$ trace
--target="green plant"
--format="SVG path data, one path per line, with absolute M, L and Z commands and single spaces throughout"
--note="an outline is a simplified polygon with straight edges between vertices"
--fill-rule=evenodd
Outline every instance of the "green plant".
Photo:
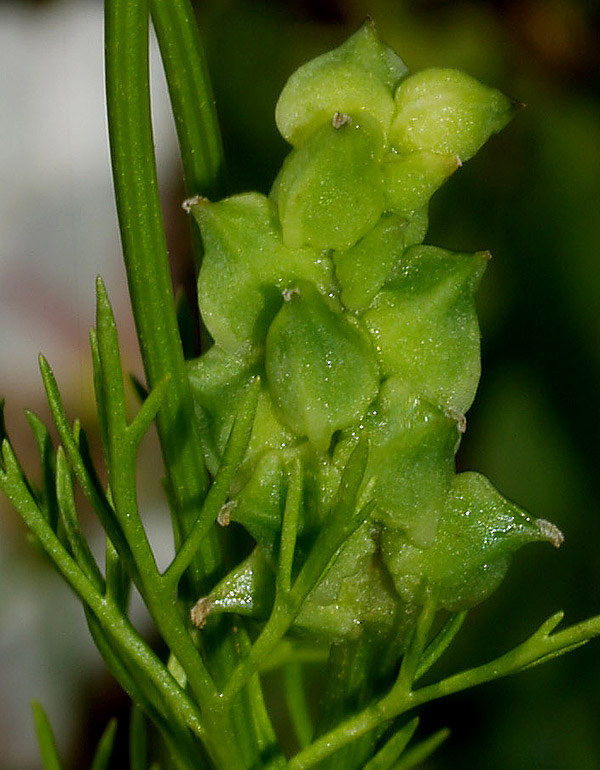
M 151 4 L 178 130 L 190 211 L 201 228 L 204 257 L 198 251 L 200 311 L 215 344 L 198 358 L 185 363 L 171 289 L 153 158 L 147 71 L 148 4 L 108 0 L 106 8 L 108 114 L 116 195 L 127 273 L 146 377 L 138 413 L 128 418 L 115 321 L 101 280 L 97 287 L 97 324 L 91 335 L 94 381 L 108 483 L 100 484 L 82 425 L 68 421 L 53 373 L 42 359 L 42 377 L 61 444 L 55 451 L 47 430 L 32 413 L 28 418 L 40 449 L 42 486 L 29 482 L 4 434 L 0 484 L 37 539 L 83 602 L 89 629 L 109 668 L 136 704 L 131 743 L 131 767 L 147 767 L 141 712 L 153 722 L 164 739 L 163 767 L 272 768 L 403 768 L 415 766 L 445 738 L 444 732 L 409 747 L 416 725 L 413 710 L 429 701 L 550 659 L 600 633 L 600 617 L 556 632 L 562 613 L 549 618 L 525 643 L 495 661 L 428 684 L 419 683 L 457 635 L 469 608 L 487 596 L 504 576 L 511 551 L 525 543 L 545 540 L 559 546 L 562 536 L 551 523 L 533 519 L 503 498 L 478 473 L 455 474 L 454 457 L 479 378 L 479 337 L 473 298 L 488 255 L 455 254 L 424 244 L 429 196 L 512 117 L 516 104 L 456 71 L 430 70 L 412 76 L 367 23 L 341 47 L 307 64 L 291 77 L 277 106 L 277 125 L 293 147 L 268 198 L 252 192 L 211 203 L 223 194 L 221 151 L 205 68 L 190 9 L 184 0 Z M 139 443 L 154 422 L 160 439 L 177 555 L 162 574 L 157 568 L 137 504 L 135 465 Z M 297 746 L 285 756 L 264 699 L 261 676 L 267 669 L 279 672 Z M 106 532 L 106 566 L 100 570 L 79 528 L 73 479 L 85 493 Z M 127 616 L 131 584 L 139 591 L 170 654 L 163 662 L 138 633 Z M 320 664 L 324 683 L 316 716 L 307 701 L 303 667 Z M 46 768 L 61 767 L 47 722 L 38 706 L 35 718 Z M 113 728 L 108 728 L 93 767 L 106 767 Z

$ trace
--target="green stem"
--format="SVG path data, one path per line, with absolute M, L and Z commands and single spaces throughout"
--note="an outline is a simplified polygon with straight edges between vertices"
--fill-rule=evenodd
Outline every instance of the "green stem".
M 208 483 L 176 319 L 159 197 L 151 128 L 148 65 L 149 0 L 106 0 L 106 71 L 109 130 L 116 200 L 131 300 L 149 391 L 167 375 L 171 385 L 157 416 L 157 427 L 165 464 L 173 515 L 177 551 L 197 520 L 206 494 Z M 206 120 L 207 132 L 186 112 L 200 96 L 199 108 L 208 90 L 208 80 L 197 40 L 193 32 L 189 7 L 180 2 L 155 2 L 154 16 L 169 79 L 188 184 L 214 179 L 220 148 L 215 149 L 214 116 Z M 173 597 L 168 597 L 162 584 L 149 581 L 144 587 L 144 597 L 164 639 L 185 670 L 191 687 L 202 707 L 206 728 L 206 746 L 217 766 L 234 770 L 244 767 L 233 727 L 231 709 L 211 700 L 215 687 L 185 627 Z M 217 576 L 222 574 L 222 552 L 214 526 L 204 534 L 190 567 L 188 590 L 197 596 L 207 592 Z M 135 489 L 123 489 L 121 499 L 127 504 Z M 189 116 L 195 129 L 183 127 Z M 189 64 L 192 74 L 180 77 Z M 210 115 L 202 106 L 201 115 Z
M 215 103 L 206 61 L 190 0 L 151 0 L 152 21 L 157 37 L 164 66 L 180 149 L 187 196 L 202 195 L 215 200 L 225 195 L 224 173 L 224 156 Z
M 208 480 L 194 418 L 193 404 L 177 324 L 159 196 L 150 114 L 148 55 L 149 0 L 106 0 L 105 11 L 106 39 L 106 80 L 108 120 L 115 194 L 125 263 L 134 317 L 149 390 L 167 375 L 171 378 L 169 390 L 157 417 L 157 427 L 169 484 L 177 542 L 182 540 L 188 529 L 187 523 L 195 520 L 207 490 Z M 207 575 L 220 571 L 221 557 L 216 538 L 210 537 L 201 547 L 197 565 L 196 582 L 205 589 L 209 588 Z
M 300 747 L 304 748 L 310 744 L 314 730 L 304 681 L 302 664 L 296 660 L 291 660 L 282 667 L 283 685 L 289 713 L 293 728 Z
M 581 646 L 594 637 L 600 635 L 600 615 L 589 619 L 555 634 L 551 633 L 562 619 L 564 613 L 560 612 L 550 618 L 526 641 L 508 653 L 489 663 L 459 673 L 434 684 L 409 692 L 404 688 L 394 686 L 389 693 L 318 739 L 288 762 L 288 770 L 306 770 L 349 743 L 372 730 L 385 721 L 396 717 L 427 702 L 521 671 Z
M 509 675 L 549 660 L 584 644 L 600 634 L 600 615 L 586 620 L 553 634 L 551 632 L 563 618 L 563 613 L 559 612 L 550 618 L 528 639 L 520 645 L 494 661 L 459 673 L 434 684 L 416 690 L 413 694 L 415 705 L 417 705 L 476 686 L 483 683 Z
M 166 701 L 185 719 L 188 725 L 199 737 L 205 735 L 198 709 L 187 694 L 182 690 L 167 670 L 114 603 L 102 596 L 65 549 L 55 533 L 50 528 L 20 473 L 20 468 L 9 444 L 5 441 L 2 448 L 2 455 L 6 471 L 0 474 L 0 485 L 15 508 L 41 544 L 73 590 L 95 615 L 101 626 L 109 632 L 119 645 L 158 688 Z
M 234 421 L 221 462 L 198 517 L 172 562 L 163 575 L 164 586 L 174 589 L 215 521 L 219 513 L 229 496 L 232 483 L 238 472 L 247 450 L 253 426 L 260 389 L 260 381 L 258 377 L 250 388 Z
M 102 281 L 97 282 L 97 380 L 106 417 L 105 434 L 105 449 L 108 471 L 108 478 L 115 512 L 132 554 L 140 578 L 139 590 L 163 638 L 184 669 L 190 685 L 202 708 L 207 708 L 216 695 L 217 690 L 205 665 L 191 639 L 175 602 L 175 586 L 165 587 L 161 581 L 152 550 L 144 529 L 137 501 L 136 474 L 136 460 L 139 441 L 139 425 L 132 430 L 127 423 L 124 387 L 116 323 Z M 145 405 L 152 399 L 153 390 L 146 400 Z

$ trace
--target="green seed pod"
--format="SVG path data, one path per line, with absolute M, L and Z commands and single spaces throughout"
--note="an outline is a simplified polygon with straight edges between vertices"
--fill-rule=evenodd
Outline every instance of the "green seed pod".
M 202 628 L 209 614 L 232 612 L 257 619 L 266 619 L 272 607 L 275 593 L 275 584 L 273 572 L 260 547 L 255 547 L 249 556 L 216 585 L 209 595 L 201 598 L 191 610 L 191 619 L 196 626 Z
M 369 118 L 337 114 L 333 121 L 323 126 L 301 147 L 287 156 L 278 181 L 277 198 L 284 242 L 290 249 L 311 246 L 317 250 L 330 249 L 348 249 L 374 226 L 384 210 L 384 197 L 380 166 L 383 149 L 383 140 L 380 128 Z
M 399 613 L 398 599 L 391 585 L 387 571 L 380 559 L 376 531 L 369 523 L 365 523 L 347 540 L 333 564 L 324 577 L 305 602 L 295 622 L 296 630 L 307 633 L 330 642 L 357 637 L 367 625 L 376 625 L 381 632 L 392 626 Z
M 306 436 L 317 449 L 324 452 L 328 449 L 334 431 L 348 427 L 360 419 L 377 393 L 379 381 L 376 360 L 368 338 L 342 314 L 334 310 L 311 284 L 299 283 L 293 290 L 286 292 L 284 304 L 268 331 L 266 343 L 266 374 L 271 395 L 280 419 L 299 436 Z
M 256 375 L 264 377 L 247 455 L 232 484 L 225 518 L 243 525 L 258 547 L 200 603 L 196 615 L 201 625 L 207 611 L 240 612 L 264 621 L 272 608 L 276 579 L 288 584 L 292 543 L 294 576 L 313 555 L 327 561 L 291 630 L 335 642 L 356 638 L 367 625 L 400 635 L 413 623 L 426 588 L 437 585 L 442 605 L 451 611 L 473 606 L 494 590 L 506 571 L 510 553 L 524 543 L 543 540 L 559 544 L 562 536 L 550 523 L 529 518 L 476 473 L 455 474 L 454 457 L 480 375 L 479 336 L 474 297 L 489 255 L 457 254 L 422 244 L 427 227 L 427 203 L 436 189 L 514 115 L 515 104 L 498 92 L 454 70 L 429 70 L 407 78 L 404 64 L 378 40 L 369 22 L 342 46 L 305 66 L 289 79 L 277 106 L 278 128 L 293 147 L 267 198 L 252 192 L 216 203 L 200 200 L 189 204 L 201 228 L 206 254 L 198 282 L 201 313 L 217 344 L 188 369 L 210 472 L 216 473 L 238 405 Z M 343 528 L 367 505 L 368 519 L 342 544 Z M 290 514 L 281 535 L 292 463 L 294 467 Z M 278 573 L 279 550 L 283 539 L 286 569 Z M 332 548 L 319 552 L 330 535 Z
M 377 506 L 372 518 L 389 527 L 402 530 L 410 542 L 421 547 L 430 547 L 436 534 L 439 519 L 455 474 L 454 459 L 460 436 L 456 422 L 448 417 L 438 408 L 416 396 L 405 381 L 393 376 L 382 385 L 378 400 L 364 422 L 370 441 L 369 461 L 366 476 L 366 496 L 377 501 Z
M 250 479 L 246 472 L 235 482 L 231 491 L 231 501 L 230 520 L 243 525 L 261 547 L 266 559 L 275 568 L 281 533 L 281 527 L 289 480 L 289 470 L 294 463 L 299 463 L 302 469 L 302 501 L 298 522 L 298 537 L 297 552 L 302 550 L 307 543 L 309 548 L 322 525 L 322 521 L 330 507 L 330 501 L 324 499 L 322 474 L 327 472 L 330 464 L 327 459 L 317 455 L 310 443 L 305 440 L 297 445 L 264 452 L 252 467 Z
M 267 559 L 271 560 L 273 551 L 277 548 L 286 495 L 287 477 L 285 466 L 286 457 L 283 452 L 269 451 L 264 454 L 255 466 L 252 475 L 243 488 L 232 495 L 234 504 L 230 514 L 230 519 L 242 525 L 262 547 Z
M 394 52 L 379 41 L 372 21 L 367 21 L 358 31 L 339 47 L 303 65 L 289 79 L 281 94 L 276 107 L 276 123 L 281 134 L 292 146 L 300 146 L 319 128 L 330 121 L 334 113 L 349 113 L 358 117 L 365 113 L 380 122 L 383 130 L 388 130 L 394 109 L 393 94 L 397 85 L 407 72 L 406 66 Z
M 469 608 L 480 602 L 496 589 L 506 572 L 511 554 L 526 543 L 547 541 L 558 547 L 562 541 L 562 535 L 556 527 L 545 520 L 535 519 L 501 496 L 485 477 L 472 472 L 457 475 L 447 498 L 435 541 L 431 548 L 422 550 L 406 542 L 400 534 L 388 528 L 382 538 L 383 555 L 400 595 L 409 603 L 417 601 L 423 583 L 440 587 L 440 604 L 452 611 Z
M 455 69 L 426 69 L 410 76 L 401 83 L 395 95 L 396 111 L 390 131 L 390 143 L 400 154 L 421 151 L 459 156 L 464 162 L 475 154 L 491 135 L 501 130 L 514 116 L 516 104 L 498 90 L 487 87 L 468 75 Z
M 245 193 L 214 203 L 201 199 L 191 206 L 191 210 L 201 230 L 205 251 L 198 282 L 199 302 L 203 319 L 214 340 L 228 352 L 245 356 L 256 355 L 256 350 L 261 348 L 269 324 L 281 305 L 281 292 L 289 282 L 298 279 L 312 280 L 323 292 L 329 291 L 331 282 L 331 264 L 309 249 L 290 249 L 283 245 L 276 207 L 266 197 L 257 193 Z
M 414 152 L 406 155 L 390 153 L 384 157 L 382 168 L 386 199 L 386 209 L 400 215 L 407 215 L 425 206 L 433 194 L 461 165 L 461 161 L 457 155 L 445 155 L 428 152 Z
M 369 232 L 349 250 L 335 252 L 333 256 L 336 276 L 341 287 L 341 298 L 345 307 L 351 310 L 360 311 L 366 307 L 384 284 L 394 266 L 400 259 L 405 249 L 410 245 L 422 242 L 427 230 L 427 214 L 424 208 L 406 217 L 391 215 L 383 215 L 373 229 Z
M 256 374 L 255 369 L 246 362 L 229 355 L 221 348 L 215 345 L 201 357 L 187 363 L 188 374 L 196 411 L 196 416 L 203 427 L 201 433 L 207 466 L 212 475 L 216 473 L 232 426 L 243 399 Z M 294 445 L 298 440 L 278 419 L 274 413 L 270 397 L 263 384 L 259 394 L 256 413 L 245 465 L 252 467 L 261 454 L 272 449 L 280 449 Z
M 488 253 L 460 254 L 429 246 L 414 246 L 408 249 L 396 270 L 397 276 L 385 286 L 364 315 L 364 321 L 374 338 L 383 377 L 397 375 L 408 381 L 417 394 L 458 418 L 466 413 L 474 397 L 480 374 L 480 338 L 475 305 L 475 293 L 489 258 Z

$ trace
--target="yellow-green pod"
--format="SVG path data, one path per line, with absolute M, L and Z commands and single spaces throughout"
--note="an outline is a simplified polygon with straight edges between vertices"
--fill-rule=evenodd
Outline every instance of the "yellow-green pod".
M 374 226 L 384 210 L 384 197 L 380 166 L 383 149 L 381 129 L 370 119 L 349 114 L 339 115 L 318 130 L 302 147 L 295 150 L 287 157 L 278 180 L 277 196 L 284 243 L 290 248 L 312 247 L 317 250 L 350 248 Z
M 383 158 L 382 169 L 386 200 L 386 210 L 402 215 L 407 215 L 426 206 L 433 193 L 462 165 L 458 155 L 446 155 L 428 152 L 413 152 L 408 154 L 390 153 Z
M 341 298 L 345 307 L 351 310 L 360 311 L 366 307 L 384 284 L 394 266 L 400 259 L 407 246 L 422 242 L 427 230 L 427 212 L 423 208 L 409 216 L 385 215 L 380 218 L 375 227 L 371 230 L 349 250 L 334 252 L 333 257 L 336 277 L 341 287 Z
M 376 360 L 369 339 L 347 317 L 333 309 L 312 285 L 305 282 L 286 292 L 284 304 L 270 327 L 267 335 L 265 364 L 269 389 L 278 415 L 284 424 L 299 436 L 307 436 L 314 447 L 323 452 L 327 451 L 334 431 L 348 427 L 360 419 L 378 391 L 379 378 Z
M 328 122 L 336 112 L 353 114 L 358 117 L 365 114 L 380 122 L 383 131 L 388 131 L 394 110 L 393 94 L 397 85 L 407 72 L 406 66 L 392 50 L 379 41 L 373 24 L 369 19 L 358 31 L 339 47 L 308 62 L 301 67 L 290 77 L 281 94 L 276 107 L 276 123 L 281 134 L 289 143 L 296 147 L 304 144 L 315 131 Z
M 365 494 L 377 504 L 372 518 L 388 527 L 402 529 L 409 541 L 421 547 L 431 546 L 437 531 L 438 522 L 455 473 L 454 455 L 458 447 L 460 435 L 457 423 L 437 407 L 418 397 L 406 382 L 395 376 L 383 383 L 379 397 L 364 422 L 369 438 L 369 458 L 366 475 Z
M 419 601 L 420 588 L 425 584 L 439 587 L 439 602 L 449 610 L 455 611 L 468 608 L 480 602 L 495 590 L 507 571 L 511 554 L 526 543 L 547 541 L 558 548 L 563 538 L 559 530 L 548 521 L 534 518 L 503 497 L 483 475 L 472 472 L 458 474 L 447 497 L 434 543 L 430 548 L 420 549 L 407 542 L 402 533 L 389 528 L 382 535 L 382 553 L 400 596 L 408 603 Z
M 475 306 L 475 293 L 489 258 L 487 253 L 461 254 L 429 246 L 413 246 L 408 249 L 396 270 L 396 277 L 382 289 L 362 318 L 373 337 L 383 376 L 397 375 L 409 382 L 415 393 L 457 417 L 466 413 L 474 398 L 480 374 L 480 335 Z
M 297 631 L 330 642 L 357 638 L 370 625 L 381 633 L 392 626 L 398 617 L 401 607 L 386 569 L 379 557 L 379 545 L 372 526 L 368 522 L 363 525 L 346 541 L 332 565 L 304 603 L 293 625 Z
M 399 86 L 395 96 L 396 110 L 389 136 L 389 142 L 400 154 L 422 151 L 457 156 L 464 162 L 475 154 L 491 135 L 501 130 L 513 118 L 517 104 L 499 91 L 484 85 L 470 76 L 457 70 L 431 68 L 409 76 Z
M 205 250 L 198 281 L 199 305 L 203 320 L 214 339 L 223 349 L 232 354 L 254 357 L 262 349 L 267 328 L 281 304 L 281 292 L 289 282 L 298 279 L 312 280 L 324 293 L 331 289 L 332 264 L 310 249 L 287 248 L 282 241 L 276 206 L 263 195 L 256 193 L 244 193 L 214 203 L 201 198 L 190 208 L 200 228 Z

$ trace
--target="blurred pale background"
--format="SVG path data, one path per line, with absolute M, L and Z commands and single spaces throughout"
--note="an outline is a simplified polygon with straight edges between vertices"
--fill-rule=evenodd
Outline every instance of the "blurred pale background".
M 520 554 L 499 593 L 472 614 L 446 667 L 482 662 L 525 637 L 542 619 L 562 607 L 571 622 L 600 611 L 600 410 L 600 186 L 599 17 L 596 3 L 571 0 L 498 0 L 491 2 L 320 0 L 204 0 L 197 4 L 225 136 L 231 191 L 268 188 L 287 149 L 275 130 L 272 114 L 277 95 L 290 72 L 303 61 L 340 43 L 370 13 L 383 37 L 415 71 L 428 66 L 458 66 L 528 105 L 512 124 L 435 195 L 428 243 L 464 250 L 489 249 L 494 256 L 482 285 L 480 308 L 483 343 L 483 377 L 459 460 L 461 467 L 484 471 L 504 493 L 537 515 L 553 520 L 567 536 L 560 552 L 534 546 Z M 26 405 L 45 416 L 36 358 L 42 349 L 58 373 L 71 414 L 93 424 L 87 333 L 93 319 L 93 280 L 101 272 L 115 304 L 128 367 L 139 372 L 123 279 L 112 198 L 103 103 L 101 4 L 89 0 L 44 2 L 2 3 L 0 9 L 0 392 L 7 398 L 8 427 L 25 456 L 33 452 L 21 411 Z M 29 708 L 32 696 L 44 702 L 71 768 L 86 767 L 86 752 L 108 714 L 124 707 L 87 638 L 82 613 L 44 561 L 29 548 L 17 517 L 1 502 L 0 539 L 0 754 L 5 770 L 39 769 Z M 600 764 L 600 642 L 528 673 L 440 703 L 422 714 L 425 733 L 447 724 L 453 735 L 428 770 L 470 767 L 488 770 L 597 770 Z M 178 206 L 181 197 L 175 144 L 159 64 L 154 63 L 156 140 L 174 260 L 185 258 L 186 221 Z M 167 518 L 155 483 L 143 477 L 140 486 L 158 544 Z M 149 476 L 156 476 L 156 450 L 147 446 Z

